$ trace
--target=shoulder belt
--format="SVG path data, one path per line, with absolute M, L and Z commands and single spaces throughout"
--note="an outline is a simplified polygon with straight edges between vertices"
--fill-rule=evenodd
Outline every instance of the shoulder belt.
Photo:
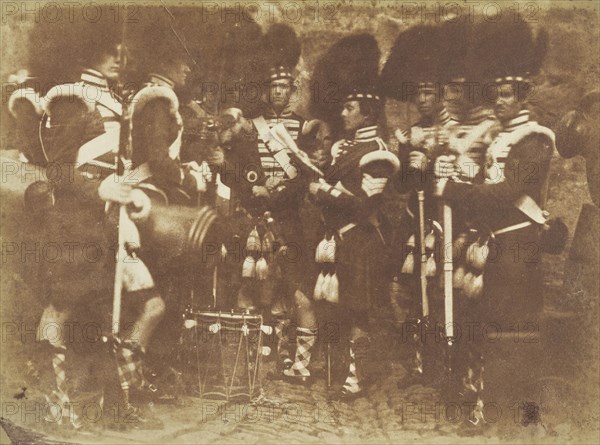
M 265 143 L 266 148 L 268 149 L 273 157 L 278 163 L 286 174 L 290 179 L 294 179 L 298 176 L 298 171 L 292 163 L 291 159 L 286 149 L 289 145 L 289 141 L 282 133 L 288 134 L 289 138 L 293 140 L 283 125 L 276 132 L 270 129 L 264 117 L 260 116 L 252 120 L 252 121 L 260 137 Z
M 483 121 L 474 127 L 461 142 L 459 147 L 452 147 L 460 154 L 464 154 L 468 152 L 474 144 L 496 125 L 496 120 L 489 118 Z
M 26 88 L 20 88 L 14 91 L 9 98 L 8 103 L 8 108 L 11 113 L 14 117 L 17 117 L 15 113 L 15 106 L 18 101 L 23 100 L 30 102 L 33 106 L 38 115 L 42 115 L 44 111 L 44 100 L 31 86 Z

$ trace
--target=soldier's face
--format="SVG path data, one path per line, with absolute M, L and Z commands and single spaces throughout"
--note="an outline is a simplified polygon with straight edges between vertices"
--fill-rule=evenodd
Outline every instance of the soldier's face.
M 269 101 L 273 106 L 282 108 L 288 105 L 293 91 L 293 87 L 291 79 L 278 79 L 270 82 Z
M 516 87 L 511 83 L 506 83 L 498 85 L 498 94 L 495 103 L 495 116 L 502 122 L 506 122 L 517 116 L 522 107 L 522 102 L 518 100 Z
M 164 75 L 174 82 L 175 88 L 181 88 L 185 87 L 188 75 L 190 74 L 191 70 L 189 66 L 185 61 L 180 60 L 176 60 L 164 66 Z
M 428 83 L 419 86 L 416 97 L 416 105 L 419 112 L 421 116 L 426 117 L 430 117 L 434 114 L 438 107 L 439 98 L 437 97 L 435 85 Z
M 117 80 L 119 76 L 120 70 L 120 57 L 121 45 L 117 45 L 112 52 L 102 54 L 98 61 L 95 65 L 91 67 L 102 74 L 106 79 L 111 80 Z
M 462 80 L 456 80 L 444 86 L 444 99 L 447 101 L 451 108 L 456 110 L 459 112 L 464 112 L 470 110 L 473 106 L 472 91 L 471 93 Z
M 358 101 L 349 101 L 344 104 L 343 110 L 341 114 L 344 126 L 344 130 L 350 132 L 355 131 L 365 126 L 369 117 L 364 115 L 361 112 L 360 105 Z

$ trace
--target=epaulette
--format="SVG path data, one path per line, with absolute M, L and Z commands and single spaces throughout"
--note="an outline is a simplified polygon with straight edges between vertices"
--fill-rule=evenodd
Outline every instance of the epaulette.
M 170 87 L 155 85 L 150 85 L 143 88 L 136 93 L 132 100 L 132 103 L 134 111 L 143 107 L 154 99 L 167 99 L 170 105 L 169 110 L 172 114 L 176 114 L 179 109 L 179 101 L 174 91 Z
M 96 102 L 92 100 L 85 94 L 83 85 L 79 83 L 67 84 L 57 85 L 51 88 L 46 95 L 42 103 L 45 111 L 48 115 L 52 116 L 52 105 L 58 100 L 64 98 L 74 102 L 76 100 L 84 104 L 89 111 L 94 111 Z
M 30 87 L 20 88 L 14 91 L 9 98 L 8 103 L 8 108 L 12 115 L 16 118 L 16 104 L 21 101 L 24 100 L 32 104 L 37 114 L 41 116 L 44 111 L 44 100 L 34 89 Z
M 362 156 L 359 162 L 359 167 L 363 167 L 370 163 L 377 162 L 386 162 L 390 164 L 393 168 L 395 173 L 399 170 L 400 166 L 399 158 L 387 149 L 382 141 L 378 140 L 379 146 L 380 144 L 380 149 L 371 151 Z

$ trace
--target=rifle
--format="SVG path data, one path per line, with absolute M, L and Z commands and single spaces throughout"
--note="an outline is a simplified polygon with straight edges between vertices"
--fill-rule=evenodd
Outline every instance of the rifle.
M 118 338 L 120 330 L 120 325 L 122 298 L 124 267 L 124 262 L 127 255 L 124 236 L 124 228 L 128 217 L 126 205 L 120 205 L 119 209 L 118 232 L 118 243 L 117 248 L 113 294 L 112 326 L 111 326 L 113 338 Z M 130 132 L 128 116 L 129 112 L 126 98 L 122 105 L 121 121 L 118 150 L 115 157 L 116 175 L 117 180 L 124 177 L 127 169 L 125 162 L 126 157 L 129 152 L 129 146 Z M 126 63 L 125 47 L 126 37 L 126 20 L 124 20 L 122 29 L 120 59 L 120 67 L 122 73 Z

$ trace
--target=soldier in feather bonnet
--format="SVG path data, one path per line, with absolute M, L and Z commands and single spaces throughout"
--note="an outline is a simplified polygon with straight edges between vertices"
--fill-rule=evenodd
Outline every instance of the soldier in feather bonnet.
M 533 84 L 533 77 L 539 73 L 546 50 L 546 34 L 543 29 L 535 36 L 529 24 L 522 20 L 504 18 L 494 22 L 481 23 L 475 28 L 479 39 L 478 46 L 473 49 L 474 54 L 493 54 L 490 63 L 477 66 L 480 78 L 495 90 L 494 111 L 501 124 L 501 130 L 485 152 L 486 162 L 482 171 L 484 183 L 453 182 L 443 172 L 451 171 L 445 160 L 437 158 L 435 171 L 439 178 L 435 187 L 435 193 L 451 204 L 468 202 L 464 209 L 479 237 L 467 250 L 467 271 L 460 283 L 461 291 L 457 312 L 468 319 L 476 319 L 502 326 L 535 321 L 542 307 L 541 255 L 543 247 L 540 243 L 541 230 L 548 223 L 545 210 L 550 162 L 554 149 L 554 132 L 532 120 L 528 107 L 528 94 Z M 476 424 L 485 421 L 483 414 L 483 365 L 481 359 L 485 354 L 486 339 L 477 338 L 471 344 L 463 347 L 461 365 L 457 371 L 462 378 L 462 395 L 476 406 L 469 420 Z M 486 392 L 495 390 L 496 382 L 486 382 Z M 520 261 L 511 253 L 516 245 L 521 252 Z M 533 250 L 524 251 L 523 246 L 538 246 Z M 487 255 L 494 255 L 494 260 L 486 261 Z
M 381 276 L 384 247 L 389 240 L 383 227 L 380 209 L 383 204 L 383 192 L 386 185 L 399 168 L 398 158 L 389 151 L 379 135 L 378 126 L 382 111 L 382 101 L 377 90 L 380 52 L 375 38 L 369 34 L 355 34 L 341 39 L 332 46 L 318 63 L 312 80 L 322 88 L 329 88 L 332 96 L 322 96 L 312 104 L 313 113 L 318 117 L 329 120 L 338 133 L 346 136 L 333 145 L 331 153 L 332 161 L 323 178 L 310 184 L 311 197 L 321 209 L 325 225 L 324 236 L 316 251 L 315 258 L 320 269 L 314 291 L 314 298 L 338 304 L 343 314 L 342 322 L 350 339 L 348 375 L 336 395 L 344 400 L 363 396 L 368 381 L 365 371 L 369 361 L 368 312 L 382 291 Z

